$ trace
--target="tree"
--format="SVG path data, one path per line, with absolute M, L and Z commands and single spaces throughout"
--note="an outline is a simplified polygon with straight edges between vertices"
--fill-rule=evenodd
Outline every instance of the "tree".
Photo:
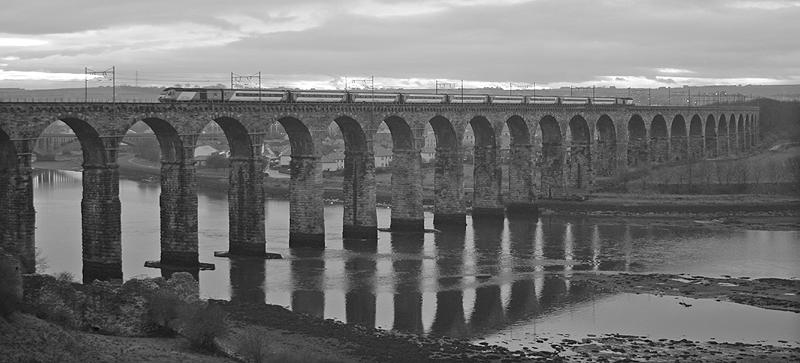
M 220 153 L 210 154 L 206 161 L 206 168 L 224 168 L 228 167 L 229 163 L 227 157 Z

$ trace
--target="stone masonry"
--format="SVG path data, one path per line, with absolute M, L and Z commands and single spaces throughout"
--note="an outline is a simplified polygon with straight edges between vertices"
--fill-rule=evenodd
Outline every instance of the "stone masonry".
M 422 204 L 421 139 L 426 124 L 436 123 L 437 138 L 434 191 L 434 221 L 438 228 L 448 226 L 464 227 L 465 215 L 461 136 L 476 118 L 484 125 L 474 130 L 476 139 L 496 139 L 504 124 L 513 120 L 507 200 L 502 200 L 502 181 L 497 170 L 498 150 L 483 144 L 476 150 L 475 221 L 482 219 L 480 211 L 523 206 L 528 209 L 535 204 L 534 195 L 550 198 L 591 192 L 594 176 L 592 160 L 610 160 L 599 164 L 603 175 L 614 175 L 626 166 L 626 155 L 637 155 L 636 160 L 668 161 L 667 156 L 687 157 L 687 134 L 672 133 L 663 120 L 701 120 L 700 142 L 707 143 L 706 123 L 710 118 L 728 121 L 726 150 L 738 154 L 753 146 L 758 138 L 758 108 L 739 106 L 684 107 L 640 106 L 455 104 L 435 105 L 313 104 L 222 104 L 200 103 L 172 104 L 138 103 L 28 103 L 2 102 L 0 111 L 0 245 L 20 258 L 25 271 L 34 271 L 35 217 L 30 161 L 34 145 L 47 126 L 60 119 L 75 131 L 83 151 L 82 239 L 84 280 L 122 278 L 121 233 L 121 219 L 116 158 L 120 141 L 133 124 L 142 120 L 152 127 L 162 147 L 161 246 L 162 264 L 197 266 L 197 217 L 196 182 L 192 149 L 205 124 L 217 122 L 226 134 L 232 151 L 229 185 L 229 249 L 232 254 L 262 257 L 266 252 L 264 208 L 263 171 L 266 162 L 256 153 L 262 137 L 275 122 L 285 126 L 292 145 L 289 246 L 324 248 L 323 187 L 318 143 L 330 123 L 337 119 L 347 140 L 347 182 L 343 191 L 347 199 L 343 234 L 371 239 L 376 236 L 374 166 L 371 159 L 372 139 L 382 122 L 389 124 L 395 145 L 392 166 L 392 229 L 423 230 Z M 645 149 L 640 138 L 628 137 L 627 126 L 633 115 L 640 116 L 650 143 Z M 583 141 L 571 140 L 570 121 L 578 116 L 584 121 Z M 602 118 L 609 134 L 616 135 L 614 140 L 595 136 Z M 726 137 L 721 131 L 717 141 Z

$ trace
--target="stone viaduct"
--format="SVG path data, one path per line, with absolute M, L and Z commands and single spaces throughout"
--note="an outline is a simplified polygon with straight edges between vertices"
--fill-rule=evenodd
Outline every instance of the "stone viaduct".
M 421 155 L 426 124 L 433 128 L 436 140 L 434 191 L 434 225 L 464 225 L 467 208 L 464 195 L 461 139 L 469 126 L 475 135 L 472 211 L 474 218 L 535 210 L 536 199 L 590 192 L 595 177 L 607 177 L 644 164 L 747 152 L 758 140 L 759 108 L 742 106 L 679 107 L 609 106 L 594 105 L 408 104 L 267 104 L 197 103 L 175 104 L 145 103 L 0 103 L 0 246 L 20 256 L 25 271 L 33 271 L 35 218 L 30 159 L 38 138 L 50 124 L 60 119 L 77 135 L 83 152 L 82 243 L 84 280 L 121 278 L 121 224 L 117 162 L 118 148 L 129 127 L 141 120 L 152 128 L 161 146 L 161 265 L 192 267 L 198 265 L 197 203 L 194 148 L 201 131 L 209 122 L 216 122 L 225 133 L 231 149 L 229 185 L 229 252 L 233 255 L 266 256 L 263 175 L 265 164 L 257 149 L 270 126 L 277 122 L 287 131 L 292 151 L 290 193 L 290 246 L 324 248 L 323 191 L 320 146 L 332 121 L 340 127 L 345 141 L 343 237 L 375 239 L 377 234 L 374 164 L 372 140 L 382 122 L 387 124 L 393 139 L 391 230 L 423 231 Z M 502 177 L 499 161 L 499 136 L 505 126 L 510 132 L 508 191 L 501 193 Z

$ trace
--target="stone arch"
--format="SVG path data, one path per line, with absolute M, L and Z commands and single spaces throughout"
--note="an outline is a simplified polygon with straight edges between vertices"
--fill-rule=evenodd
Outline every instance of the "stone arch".
M 651 123 L 650 134 L 650 143 L 652 152 L 651 157 L 651 161 L 659 163 L 669 161 L 669 135 L 665 118 L 661 115 L 656 115 Z
M 377 223 L 375 199 L 375 168 L 373 151 L 369 148 L 366 135 L 360 124 L 352 118 L 347 116 L 339 116 L 333 120 L 338 126 L 343 136 L 345 147 L 343 178 L 343 198 L 344 202 L 343 225 L 343 238 L 358 238 L 377 239 Z
M 194 160 L 194 139 L 190 138 L 188 147 L 184 148 L 183 141 L 177 130 L 168 122 L 159 118 L 150 117 L 139 120 L 152 130 L 160 152 L 159 160 L 161 164 L 160 181 L 161 185 L 159 201 L 160 229 L 160 265 L 175 271 L 181 270 L 189 272 L 196 276 L 199 271 L 197 202 L 196 175 Z M 140 151 L 156 147 L 147 139 L 134 139 Z M 127 132 L 123 142 L 131 142 Z M 127 128 L 132 129 L 138 122 Z
M 592 172 L 591 164 L 592 158 L 590 148 L 590 130 L 587 122 L 581 115 L 574 115 L 569 122 L 569 144 L 567 152 L 566 167 L 566 183 L 569 188 L 573 188 L 582 191 L 586 190 L 590 184 Z
M 416 144 L 413 132 L 408 122 L 404 119 L 398 116 L 389 116 L 384 121 L 388 128 L 389 128 L 392 140 L 393 148 L 397 150 L 412 150 L 416 148 Z
M 517 115 L 513 115 L 506 120 L 506 126 L 508 127 L 510 136 L 511 137 L 510 142 L 511 145 L 530 145 L 531 141 L 531 136 L 530 131 L 527 124 L 523 119 L 523 118 Z
M 686 123 L 682 115 L 676 115 L 672 121 L 670 129 L 670 155 L 673 161 L 683 160 L 687 157 L 688 140 Z
M 750 149 L 752 144 L 752 128 L 750 116 L 748 113 L 746 116 L 745 114 L 745 128 L 746 134 L 745 139 L 746 149 Z
M 745 137 L 746 131 L 744 125 L 744 119 L 742 114 L 739 114 L 738 118 L 737 127 L 737 146 L 739 151 L 741 152 L 745 151 Z
M 465 208 L 463 200 L 463 172 L 461 146 L 453 124 L 446 118 L 440 115 L 436 115 L 428 121 L 434 132 L 436 144 L 434 183 L 434 225 L 448 224 L 465 225 Z
M 547 198 L 551 198 L 565 193 L 564 188 L 565 186 L 563 178 L 564 156 L 564 149 L 562 143 L 562 133 L 558 121 L 552 115 L 546 115 L 540 119 L 539 123 L 541 139 L 541 153 L 538 164 L 540 172 L 540 178 L 539 183 L 543 196 Z
M 401 117 L 393 115 L 388 117 L 383 121 L 389 129 L 392 145 L 392 155 L 389 163 L 391 170 L 391 230 L 406 230 L 419 232 L 424 231 L 424 214 L 422 200 L 422 163 L 420 151 L 417 147 L 414 134 L 409 123 Z
M 483 116 L 475 116 L 469 122 L 475 136 L 475 146 L 486 147 L 496 147 L 497 145 L 494 129 L 489 121 Z
M 13 234 L 10 227 L 14 225 L 9 219 L 15 212 L 12 208 L 11 200 L 13 196 L 12 185 L 12 179 L 15 173 L 13 171 L 17 166 L 17 155 L 16 150 L 9 136 L 4 130 L 0 129 L 0 226 L 4 226 L 0 231 L 0 248 L 24 261 L 26 259 L 20 254 L 22 252 L 17 238 Z M 30 273 L 35 272 L 30 268 L 33 266 L 26 266 L 24 273 Z
M 289 244 L 292 248 L 301 247 L 324 248 L 325 241 L 324 236 L 323 183 L 321 162 L 311 132 L 303 122 L 295 117 L 280 117 L 277 122 L 281 125 L 288 136 L 291 150 L 291 157 L 289 162 L 290 176 L 289 207 Z
M 717 129 L 715 120 L 713 115 L 709 114 L 706 119 L 704 132 L 705 136 L 705 147 L 706 153 L 704 154 L 708 157 L 716 157 L 718 152 L 717 135 Z
M 734 154 L 739 150 L 738 139 L 737 127 L 736 118 L 735 114 L 731 114 L 729 119 L 728 134 L 729 138 L 728 142 L 729 148 L 729 154 Z
M 280 125 L 281 125 L 288 136 L 292 155 L 301 156 L 311 156 L 316 154 L 315 147 L 311 133 L 303 122 L 293 117 L 284 117 L 277 120 Z
M 80 143 L 83 155 L 83 162 L 84 168 L 88 167 L 105 167 L 108 161 L 106 155 L 104 144 L 97 131 L 87 122 L 81 119 L 70 117 L 64 117 L 59 120 L 65 123 L 71 128 Z
M 701 117 L 696 114 L 692 116 L 689 127 L 689 140 L 688 144 L 689 148 L 688 153 L 690 159 L 695 160 L 700 159 L 704 156 L 703 135 L 703 123 Z
M 10 137 L 4 130 L 0 129 L 0 173 L 6 172 L 16 167 L 17 160 L 16 153 L 16 149 L 11 141 Z
M 161 153 L 161 160 L 165 162 L 177 162 L 185 159 L 190 156 L 185 155 L 183 143 L 176 129 L 168 122 L 159 118 L 145 118 L 140 121 L 144 123 L 152 130 L 158 142 Z
M 83 157 L 81 210 L 82 278 L 84 282 L 90 282 L 96 279 L 122 279 L 121 248 L 121 207 L 119 197 L 118 169 L 114 166 L 116 155 L 105 152 L 106 148 L 97 130 L 88 121 L 72 116 L 59 118 L 73 131 L 81 146 Z
M 634 113 L 628 121 L 627 130 L 628 136 L 627 159 L 627 167 L 636 167 L 646 163 L 648 160 L 648 152 L 647 131 L 644 121 L 640 115 Z
M 508 174 L 508 193 L 507 208 L 513 211 L 518 210 L 530 210 L 533 206 L 535 196 L 533 186 L 533 151 L 531 143 L 531 134 L 527 124 L 521 116 L 513 115 L 506 120 L 505 125 L 508 129 L 510 139 L 507 162 Z
M 430 120 L 429 123 L 433 129 L 436 143 L 437 153 L 439 149 L 455 150 L 459 150 L 459 143 L 456 131 L 453 125 L 449 120 L 442 116 L 437 115 Z
M 367 141 L 365 133 L 359 123 L 351 117 L 345 116 L 341 116 L 334 119 L 334 121 L 338 126 L 341 131 L 345 145 L 345 150 L 353 152 L 363 152 L 367 151 Z
M 616 173 L 617 157 L 617 136 L 614 123 L 608 115 L 602 115 L 598 120 L 596 126 L 596 132 L 597 146 L 594 153 L 595 165 L 594 169 L 598 176 L 608 177 L 612 176 Z
M 246 128 L 239 120 L 225 116 L 214 119 L 214 120 L 220 127 L 224 133 L 228 142 L 230 149 L 231 158 L 251 158 L 254 156 L 250 137 Z
M 472 211 L 473 215 L 486 214 L 502 214 L 502 204 L 501 191 L 502 179 L 497 138 L 491 123 L 483 116 L 475 116 L 469 122 L 475 138 L 473 150 L 473 188 Z
M 717 126 L 717 132 L 716 132 L 718 148 L 718 155 L 727 155 L 729 152 L 729 143 L 728 124 L 725 115 L 721 114 L 718 121 Z

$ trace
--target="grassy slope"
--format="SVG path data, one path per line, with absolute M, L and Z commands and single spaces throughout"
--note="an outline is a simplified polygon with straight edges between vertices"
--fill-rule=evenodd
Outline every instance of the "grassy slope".
M 67 329 L 27 314 L 16 313 L 7 321 L 0 317 L 0 361 L 17 362 L 131 362 L 231 362 L 227 359 L 219 356 L 212 356 L 193 350 L 184 338 L 130 338 L 91 334 Z

